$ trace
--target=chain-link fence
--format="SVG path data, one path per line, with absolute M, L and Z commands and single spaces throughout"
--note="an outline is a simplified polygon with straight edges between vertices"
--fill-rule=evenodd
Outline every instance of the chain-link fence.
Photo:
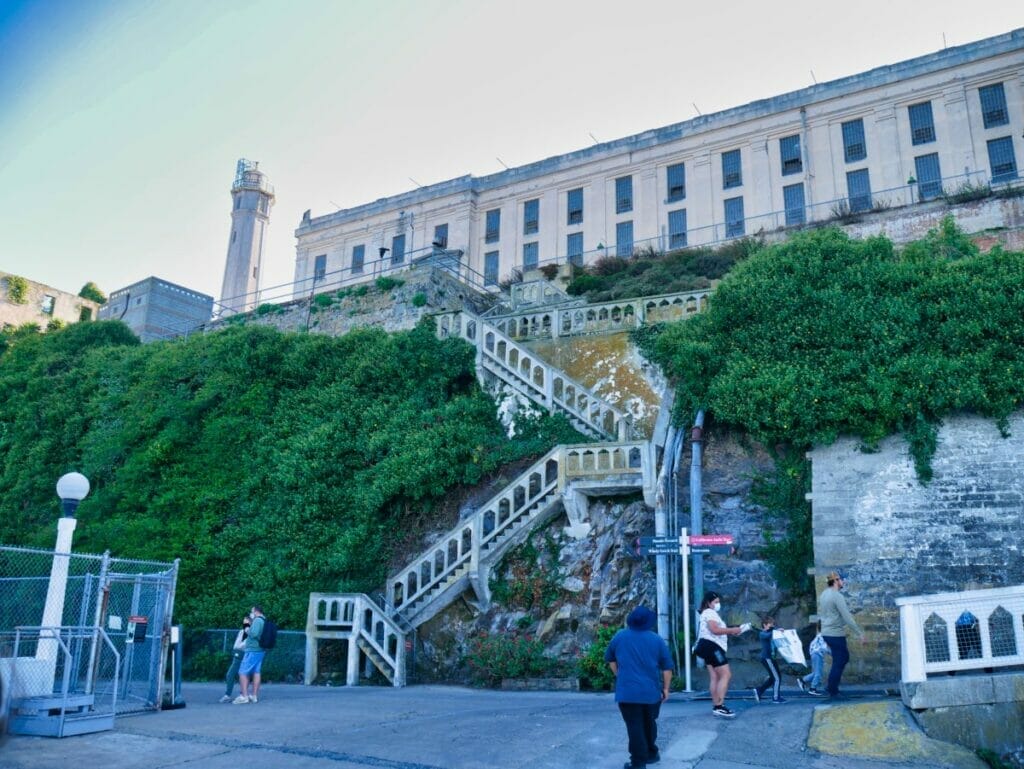
M 80 629 L 67 643 L 72 667 L 83 665 L 91 652 L 87 652 L 86 634 L 83 629 L 103 628 L 121 662 L 116 702 L 118 714 L 160 708 L 177 570 L 177 564 L 114 558 L 106 554 L 59 553 L 40 549 L 0 546 L 0 658 L 35 658 L 50 649 L 58 667 L 63 664 L 59 641 L 42 632 L 41 647 L 28 654 L 13 648 L 17 628 L 62 627 Z M 62 679 L 53 678 L 51 692 L 61 691 Z
M 232 650 L 238 631 L 237 629 L 213 629 L 185 631 L 183 639 L 183 657 L 182 670 L 184 679 L 193 681 L 224 680 L 232 661 Z M 261 680 L 266 681 L 293 683 L 302 683 L 304 674 L 306 637 L 305 632 L 279 630 L 275 647 L 267 652 L 261 668 Z

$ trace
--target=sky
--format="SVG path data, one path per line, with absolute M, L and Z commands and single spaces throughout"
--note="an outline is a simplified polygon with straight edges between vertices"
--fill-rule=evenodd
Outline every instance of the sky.
M 1011 0 L 864 0 L 860 2 L 732 0 L 699 4 L 690 0 L 319 0 L 0 0 L 0 269 L 74 293 L 91 280 L 107 293 L 152 275 L 219 297 L 230 226 L 230 189 L 238 157 L 257 160 L 276 190 L 264 260 L 263 288 L 292 281 L 296 229 L 306 208 L 317 216 L 462 175 L 484 175 L 643 131 L 906 59 L 1024 26 L 1024 3 Z

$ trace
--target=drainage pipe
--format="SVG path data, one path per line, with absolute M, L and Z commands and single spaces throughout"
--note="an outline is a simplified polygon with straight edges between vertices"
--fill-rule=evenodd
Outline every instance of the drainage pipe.
M 661 468 L 658 477 L 655 510 L 655 536 L 668 536 L 667 508 L 670 501 L 668 485 L 672 470 L 671 466 L 674 454 L 671 448 L 676 437 L 677 429 L 670 425 L 666 439 Z M 658 633 L 666 642 L 670 642 L 668 579 L 668 557 L 664 555 L 656 555 L 656 589 L 658 628 Z
M 699 535 L 703 533 L 702 522 L 702 473 L 704 409 L 699 409 L 696 414 L 691 434 L 690 504 L 691 508 L 690 533 L 694 535 Z M 703 595 L 703 554 L 692 554 L 693 576 L 693 606 L 700 606 Z

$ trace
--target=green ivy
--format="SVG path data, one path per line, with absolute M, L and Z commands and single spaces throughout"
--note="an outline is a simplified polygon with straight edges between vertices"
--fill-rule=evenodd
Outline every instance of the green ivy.
M 0 363 L 0 543 L 51 546 L 56 507 L 53 480 L 73 468 L 89 477 L 94 489 L 80 507 L 75 549 L 157 560 L 182 559 L 176 615 L 191 627 L 230 627 L 245 604 L 263 602 L 284 627 L 303 627 L 309 591 L 370 591 L 383 584 L 393 557 L 394 532 L 424 524 L 456 487 L 473 485 L 507 463 L 543 454 L 555 444 L 580 440 L 565 419 L 546 417 L 524 424 L 525 434 L 509 441 L 498 419 L 494 402 L 476 384 L 473 347 L 459 340 L 438 340 L 429 322 L 401 334 L 361 328 L 342 337 L 281 332 L 268 326 L 243 326 L 144 346 L 118 321 L 75 324 L 55 334 L 6 333 Z
M 421 307 L 425 306 L 427 302 L 427 298 L 426 294 L 422 292 L 418 292 L 412 297 L 411 302 L 414 307 Z
M 608 646 L 614 636 L 621 628 L 617 626 L 607 625 L 601 625 L 596 630 L 596 637 L 578 661 L 577 665 L 581 688 L 598 691 L 610 691 L 614 685 L 614 677 L 607 662 L 603 659 Z
M 107 297 L 94 282 L 89 281 L 80 289 L 78 296 L 90 300 L 102 305 L 106 303 Z
M 7 275 L 4 279 L 7 285 L 7 298 L 12 304 L 23 305 L 27 303 L 28 283 L 26 279 L 22 277 L 14 275 Z
M 387 292 L 397 287 L 404 285 L 404 280 L 387 276 L 376 278 L 375 284 L 378 289 L 383 292 Z

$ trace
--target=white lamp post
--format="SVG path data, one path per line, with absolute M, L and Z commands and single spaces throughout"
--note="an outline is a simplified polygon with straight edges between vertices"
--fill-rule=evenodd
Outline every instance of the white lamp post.
M 81 500 L 86 497 L 90 489 L 89 481 L 83 474 L 72 472 L 66 474 L 59 479 L 56 486 L 57 493 L 61 500 L 63 516 L 58 520 L 58 532 L 45 605 L 41 623 L 42 627 L 58 627 L 62 625 L 72 539 L 77 523 L 74 514 Z M 37 648 L 36 658 L 51 660 L 55 665 L 58 648 L 56 641 L 40 641 Z

